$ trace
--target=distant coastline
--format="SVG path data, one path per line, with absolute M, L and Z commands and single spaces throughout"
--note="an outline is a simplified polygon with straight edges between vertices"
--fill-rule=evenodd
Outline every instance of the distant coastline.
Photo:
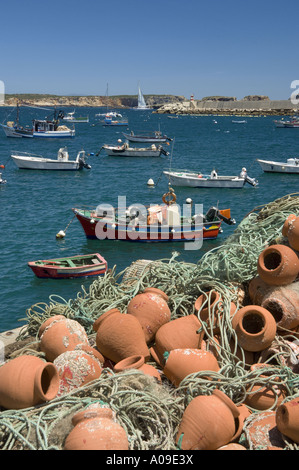
M 290 115 L 299 113 L 299 107 L 291 102 L 291 100 L 271 100 L 269 97 L 261 95 L 249 95 L 238 101 L 235 97 L 215 96 L 206 97 L 198 100 L 192 98 L 188 99 L 183 96 L 171 95 L 145 95 L 146 102 L 153 112 L 161 114 L 181 114 L 204 115 L 210 114 L 237 115 Z M 63 108 L 68 107 L 76 108 L 83 107 L 111 107 L 120 109 L 132 108 L 137 106 L 137 95 L 101 96 L 65 96 L 45 94 L 6 94 L 3 106 L 15 107 L 19 103 L 34 106 L 54 106 Z

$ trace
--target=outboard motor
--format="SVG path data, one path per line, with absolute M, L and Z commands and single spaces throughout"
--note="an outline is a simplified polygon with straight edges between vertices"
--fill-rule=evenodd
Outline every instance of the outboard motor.
M 258 181 L 254 178 L 250 178 L 247 174 L 245 177 L 245 181 L 249 184 L 253 186 L 257 186 L 258 185 Z
M 217 217 L 227 224 L 229 225 L 233 225 L 237 223 L 236 222 L 235 219 L 225 217 L 219 210 L 219 209 L 215 207 L 211 207 L 208 211 L 205 216 L 205 221 L 210 222 L 212 222 Z
M 164 147 L 160 147 L 161 154 L 165 155 L 166 156 L 170 155 L 168 154 L 170 153 L 166 151 L 162 148 Z

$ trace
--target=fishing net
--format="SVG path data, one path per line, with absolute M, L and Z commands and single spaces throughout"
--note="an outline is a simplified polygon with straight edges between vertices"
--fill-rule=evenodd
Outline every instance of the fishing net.
M 230 307 L 232 301 L 238 308 L 248 302 L 248 282 L 257 274 L 257 260 L 260 252 L 268 245 L 275 243 L 286 243 L 281 234 L 283 223 L 290 213 L 299 214 L 299 195 L 296 193 L 283 197 L 250 212 L 224 244 L 208 252 L 196 263 L 179 262 L 177 252 L 169 259 L 161 259 L 157 261 L 140 260 L 120 273 L 116 273 L 116 267 L 94 281 L 87 290 L 83 285 L 76 297 L 68 301 L 56 295 L 51 295 L 48 303 L 38 303 L 27 309 L 26 318 L 27 324 L 18 337 L 21 348 L 12 352 L 9 359 L 21 354 L 31 354 L 43 357 L 43 353 L 39 350 L 38 333 L 39 327 L 47 318 L 58 314 L 77 321 L 84 327 L 92 345 L 95 340 L 93 322 L 108 309 L 117 308 L 124 314 L 130 300 L 147 287 L 159 288 L 168 295 L 171 314 L 171 320 L 196 313 L 194 309 L 195 300 L 203 293 L 206 304 L 211 305 L 211 291 L 216 290 L 220 295 L 218 303 L 209 309 L 209 319 L 200 326 L 204 331 L 206 349 L 215 352 L 220 368 L 219 372 L 199 372 L 188 375 L 176 389 L 163 375 L 161 384 L 134 369 L 118 375 L 104 369 L 100 378 L 83 387 L 40 407 L 23 410 L 3 410 L 0 414 L 0 449 L 62 449 L 64 440 L 72 427 L 71 418 L 75 412 L 95 402 L 106 402 L 115 412 L 118 420 L 128 434 L 130 450 L 175 450 L 175 436 L 184 410 L 193 397 L 203 394 L 210 394 L 216 386 L 226 393 L 236 404 L 241 404 L 257 383 L 262 388 L 266 386 L 275 393 L 278 386 L 283 388 L 286 400 L 299 394 L 299 376 L 286 366 L 286 358 L 291 358 L 292 350 L 287 346 L 286 338 L 277 335 L 275 339 L 277 350 L 274 364 L 252 370 L 248 367 L 245 351 L 237 345 L 236 334 L 231 324 Z M 213 321 L 218 307 L 222 313 L 219 317 L 219 332 L 216 339 L 209 326 Z M 288 450 L 299 447 L 284 437 L 284 448 Z M 244 431 L 241 439 L 251 448 L 250 435 Z M 259 412 L 255 409 L 251 409 L 253 415 Z M 278 405 L 275 400 L 271 409 Z M 288 339 L 297 339 L 289 334 Z

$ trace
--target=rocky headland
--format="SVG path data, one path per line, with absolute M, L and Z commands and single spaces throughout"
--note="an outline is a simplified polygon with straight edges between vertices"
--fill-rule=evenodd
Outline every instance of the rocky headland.
M 12 95 L 6 94 L 3 106 L 16 106 L 18 103 L 35 106 L 46 106 L 69 107 L 96 107 L 131 108 L 136 107 L 138 103 L 138 97 L 133 95 L 129 95 L 113 96 L 109 97 L 105 96 L 96 96 L 92 95 L 86 96 L 65 96 L 45 94 L 16 94 Z M 181 103 L 187 99 L 183 96 L 165 95 L 145 95 L 145 99 L 148 106 L 154 109 L 157 109 L 163 105 L 167 105 Z
M 248 95 L 239 100 L 235 97 L 219 96 L 209 96 L 196 100 L 192 96 L 190 100 L 183 96 L 169 95 L 145 95 L 145 99 L 148 106 L 153 109 L 153 112 L 161 114 L 181 114 L 204 115 L 210 114 L 217 115 L 288 115 L 297 114 L 299 111 L 298 105 L 293 104 L 290 100 L 271 100 L 268 96 L 262 95 Z M 12 95 L 6 94 L 3 106 L 15 106 L 19 103 L 21 105 L 68 107 L 76 108 L 79 107 L 107 107 L 120 109 L 133 108 L 137 106 L 137 95 L 103 96 L 64 96 L 45 94 L 18 94 Z

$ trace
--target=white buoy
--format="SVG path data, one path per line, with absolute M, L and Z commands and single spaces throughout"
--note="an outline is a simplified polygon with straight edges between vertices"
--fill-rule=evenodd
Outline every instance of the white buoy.
M 187 198 L 186 201 L 187 204 L 192 204 L 192 202 L 193 202 L 191 198 Z
M 155 184 L 152 178 L 150 178 L 147 183 L 148 186 L 155 186 Z
M 63 230 L 61 230 L 56 234 L 56 238 L 60 239 L 58 238 L 64 238 L 66 234 L 65 233 Z

